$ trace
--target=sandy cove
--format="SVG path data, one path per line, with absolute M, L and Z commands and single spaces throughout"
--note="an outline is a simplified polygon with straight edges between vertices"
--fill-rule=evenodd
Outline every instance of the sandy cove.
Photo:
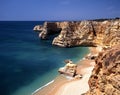
M 39 90 L 35 93 L 32 95 L 80 95 L 84 93 L 89 90 L 89 88 L 88 81 L 90 76 L 95 64 L 95 61 L 90 59 L 87 59 L 83 58 L 84 59 L 77 63 L 78 66 L 77 67 L 77 74 L 83 75 L 84 76 L 80 79 L 66 79 L 65 76 L 63 76 L 61 75 L 56 78 L 53 83 L 52 83 L 46 87 L 40 90 Z M 100 52 L 101 51 L 101 47 L 96 47 L 98 48 L 93 47 L 92 48 L 88 48 L 90 49 L 90 53 L 87 55 L 97 55 L 99 51 Z
M 82 79 L 78 80 L 68 83 L 64 84 L 57 92 L 55 95 L 80 95 L 84 93 L 89 90 L 89 88 L 88 81 L 91 74 L 91 72 L 93 68 L 94 67 L 90 67 L 83 70 L 84 75 Z

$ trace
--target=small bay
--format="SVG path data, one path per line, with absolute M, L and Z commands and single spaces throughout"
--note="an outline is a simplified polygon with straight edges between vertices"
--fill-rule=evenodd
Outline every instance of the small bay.
M 34 26 L 39 24 L 43 24 L 45 22 L 39 21 L 1 21 L 0 24 L 0 89 L 0 95 L 31 95 L 31 93 L 35 90 L 51 81 L 56 77 L 58 73 L 57 71 L 59 67 L 64 66 L 64 60 L 67 59 L 72 59 L 74 63 L 75 62 L 76 62 L 83 58 L 88 52 L 88 48 L 86 47 L 63 48 L 52 46 L 52 38 L 48 40 L 41 40 L 38 38 L 38 34 L 33 31 Z

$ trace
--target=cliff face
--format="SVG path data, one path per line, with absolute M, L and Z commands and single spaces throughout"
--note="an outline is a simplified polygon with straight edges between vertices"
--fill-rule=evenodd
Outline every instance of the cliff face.
M 87 21 L 69 22 L 45 22 L 43 26 L 41 26 L 39 25 L 34 27 L 34 30 L 40 31 L 39 36 L 42 39 L 47 39 L 48 36 L 52 34 L 54 34 L 61 33 L 56 37 L 55 37 L 52 43 L 53 45 L 57 45 L 63 47 L 83 46 L 95 46 L 99 45 L 104 46 L 114 46 L 116 44 L 120 43 L 120 19 L 113 19 L 113 20 L 95 21 Z
M 120 20 L 108 20 L 104 21 L 89 21 L 73 22 L 65 22 L 59 23 L 62 25 L 60 26 L 62 30 L 61 31 L 59 35 L 55 38 L 54 39 L 52 44 L 55 45 L 61 46 L 64 47 L 81 46 L 95 46 L 99 45 L 104 46 L 114 46 L 116 44 L 120 43 Z
M 91 23 L 92 22 L 87 21 L 84 21 L 80 22 L 66 22 L 60 23 L 60 25 L 62 29 L 58 37 L 54 38 L 53 43 L 51 44 L 60 46 L 65 47 L 69 47 L 82 45 L 87 46 L 91 45 L 93 46 L 96 44 L 92 41 L 94 40 L 94 35 L 95 37 L 94 33 Z
M 36 25 L 33 30 L 36 31 L 40 32 L 39 33 L 39 37 L 42 39 L 47 39 L 49 35 L 57 34 L 60 33 L 61 29 L 58 25 L 57 27 L 57 23 L 53 22 L 45 22 L 43 26 L 41 25 Z
M 112 48 L 107 50 L 100 53 L 96 59 L 96 64 L 92 72 L 92 74 L 89 80 L 89 84 L 90 90 L 84 95 L 120 95 L 120 48 L 119 50 L 120 45 L 113 47 Z

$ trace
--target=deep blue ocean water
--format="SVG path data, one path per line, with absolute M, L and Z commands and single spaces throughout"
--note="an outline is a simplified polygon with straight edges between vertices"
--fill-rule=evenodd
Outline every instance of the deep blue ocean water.
M 39 24 L 43 24 L 43 22 L 37 21 L 1 21 L 0 24 L 0 95 L 31 95 L 32 92 L 41 86 L 45 85 L 46 83 L 50 81 L 58 74 L 57 69 L 62 66 L 64 66 L 63 60 L 67 59 L 71 59 L 75 62 L 79 61 L 84 55 L 88 53 L 88 49 L 85 47 L 64 48 L 57 47 L 51 45 L 52 39 L 51 37 L 49 40 L 41 40 L 38 38 L 38 34 L 33 31 L 34 26 Z

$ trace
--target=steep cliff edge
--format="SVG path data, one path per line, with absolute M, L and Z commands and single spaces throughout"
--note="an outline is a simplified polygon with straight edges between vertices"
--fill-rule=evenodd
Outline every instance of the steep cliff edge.
M 89 84 L 90 90 L 85 94 L 83 95 L 120 95 L 120 48 L 119 50 L 120 45 L 113 47 L 100 53 L 96 59 L 96 61 L 95 59 L 96 64 L 92 72 L 92 74 L 89 80 Z
M 64 22 L 60 24 L 63 24 L 61 28 L 62 29 L 59 35 L 60 36 L 55 37 L 52 44 L 55 45 L 61 46 L 64 47 L 81 46 L 99 46 L 97 45 L 104 46 L 110 46 L 110 47 L 115 45 L 116 44 L 120 43 L 120 20 L 116 19 L 118 20 L 113 19 L 115 20 L 96 21 L 89 21 L 73 22 Z
M 46 22 L 42 25 L 37 25 L 32 29 L 35 31 L 39 32 L 39 37 L 42 39 L 47 39 L 49 35 L 57 34 L 60 33 L 61 29 L 57 24 L 56 22 Z
M 102 46 L 106 46 L 110 47 L 115 45 L 116 44 L 120 43 L 120 19 L 114 19 L 112 20 L 93 21 L 86 21 L 62 22 L 45 22 L 43 26 L 40 26 L 38 25 L 34 27 L 34 30 L 40 31 L 39 36 L 42 39 L 47 39 L 48 36 L 52 34 L 56 34 L 58 33 L 60 34 L 56 37 L 54 39 L 52 43 L 54 45 L 60 46 L 63 47 L 83 46 L 98 46 L 98 45 Z
M 52 44 L 55 45 L 62 47 L 66 47 L 83 46 L 100 46 L 100 52 L 98 55 L 94 56 L 90 56 L 90 59 L 95 59 L 95 65 L 91 75 L 89 79 L 89 91 L 82 95 L 120 95 L 120 48 L 119 50 L 120 44 L 120 19 L 111 19 L 113 20 L 93 21 L 88 21 L 70 22 L 45 22 L 43 26 L 37 26 L 33 29 L 39 31 L 39 37 L 42 39 L 47 39 L 48 36 L 52 34 L 56 34 L 59 33 L 59 35 L 53 39 L 53 40 Z

